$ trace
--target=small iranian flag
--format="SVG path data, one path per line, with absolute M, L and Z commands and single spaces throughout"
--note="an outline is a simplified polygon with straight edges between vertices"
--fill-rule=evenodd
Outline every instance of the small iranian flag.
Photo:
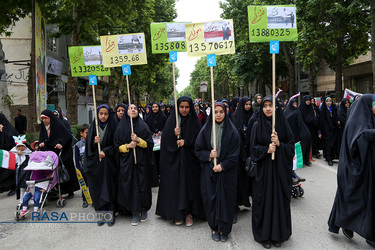
M 295 154 L 293 160 L 293 170 L 295 170 L 303 167 L 303 156 L 300 142 L 299 142 L 295 144 Z
M 3 168 L 11 170 L 15 170 L 16 164 L 16 158 L 14 153 L 3 150 L 0 150 L 0 167 Z

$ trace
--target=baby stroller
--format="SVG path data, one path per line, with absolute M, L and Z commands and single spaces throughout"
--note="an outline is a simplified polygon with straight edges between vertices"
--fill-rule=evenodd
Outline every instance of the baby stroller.
M 58 175 L 59 162 L 59 159 L 55 152 L 49 151 L 36 151 L 31 154 L 29 161 L 28 166 L 23 169 L 26 171 L 32 171 L 30 176 L 30 180 L 26 181 L 27 186 L 28 186 L 25 194 L 30 191 L 33 196 L 35 192 L 35 185 L 43 183 L 46 185 L 44 189 L 43 195 L 40 196 L 39 209 L 40 214 L 42 214 L 43 207 L 50 191 L 58 184 L 58 188 L 59 198 L 57 201 L 57 207 L 64 207 L 66 204 L 66 200 L 63 199 L 61 195 L 60 185 Z M 20 219 L 21 207 L 22 206 L 18 206 L 15 215 L 17 221 Z M 26 217 L 22 217 L 23 220 Z
M 293 198 L 302 197 L 304 194 L 304 189 L 303 189 L 301 184 L 299 181 L 295 183 L 293 181 L 292 188 L 292 196 Z

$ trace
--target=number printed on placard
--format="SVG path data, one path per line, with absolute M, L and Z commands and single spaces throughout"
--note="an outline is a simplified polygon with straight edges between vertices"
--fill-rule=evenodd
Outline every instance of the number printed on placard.
M 252 36 L 263 37 L 267 37 L 272 36 L 281 37 L 290 35 L 290 30 L 288 29 L 253 29 L 251 30 L 251 34 Z
M 73 71 L 75 74 L 78 73 L 89 73 L 97 71 L 108 72 L 109 70 L 109 68 L 102 67 L 104 66 L 102 65 L 94 65 L 92 66 L 87 65 L 83 66 L 75 66 L 73 67 Z
M 200 43 L 194 43 L 190 45 L 189 46 L 189 50 L 192 54 L 192 52 L 203 51 L 211 51 L 215 52 L 217 50 L 228 49 L 232 48 L 233 44 L 233 41 L 221 41 L 223 42 L 218 42 Z
M 158 51 L 162 51 L 177 50 L 181 48 L 181 49 L 185 49 L 186 48 L 185 41 L 181 41 L 183 42 L 175 42 L 159 43 L 155 43 L 154 50 Z
M 124 55 L 114 56 L 109 58 L 110 60 L 110 64 L 126 64 L 130 62 L 136 62 L 140 60 L 139 54 L 135 54 L 133 55 Z

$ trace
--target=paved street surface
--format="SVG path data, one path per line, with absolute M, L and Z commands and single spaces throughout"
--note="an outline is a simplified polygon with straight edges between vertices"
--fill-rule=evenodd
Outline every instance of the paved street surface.
M 153 204 L 147 221 L 136 226 L 130 226 L 131 216 L 120 216 L 116 218 L 116 223 L 112 228 L 105 225 L 99 227 L 94 223 L 49 223 L 45 224 L 37 223 L 15 223 L 14 214 L 17 203 L 14 196 L 8 198 L 6 193 L 0 193 L 0 249 L 127 249 L 264 249 L 261 245 L 253 240 L 251 225 L 251 210 L 241 207 L 241 211 L 230 235 L 229 239 L 226 243 L 214 242 L 211 238 L 211 231 L 206 221 L 195 220 L 193 227 L 175 226 L 172 222 L 168 222 L 155 215 L 155 207 L 157 199 L 157 187 L 153 191 Z M 327 223 L 336 191 L 337 160 L 332 168 L 323 160 L 316 160 L 311 167 L 305 167 L 296 171 L 301 176 L 308 180 L 302 184 L 305 191 L 304 197 L 296 199 L 292 198 L 291 204 L 293 232 L 291 238 L 280 247 L 286 249 L 370 249 L 363 238 L 355 234 L 352 240 L 347 239 L 341 232 L 337 235 L 329 232 Z M 57 208 L 55 202 L 49 202 L 45 208 L 50 217 L 52 212 L 58 212 L 59 218 L 64 211 L 70 219 L 70 213 L 83 213 L 90 214 L 95 212 L 91 206 L 87 209 L 82 208 L 81 192 L 76 192 L 74 199 L 68 200 L 65 208 Z M 25 221 L 31 221 L 31 213 Z M 93 215 L 87 215 L 90 220 Z

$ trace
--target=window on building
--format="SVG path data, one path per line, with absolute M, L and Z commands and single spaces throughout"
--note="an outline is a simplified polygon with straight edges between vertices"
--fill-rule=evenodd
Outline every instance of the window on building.
M 58 39 L 53 37 L 48 36 L 47 41 L 47 49 L 53 52 L 58 53 Z

